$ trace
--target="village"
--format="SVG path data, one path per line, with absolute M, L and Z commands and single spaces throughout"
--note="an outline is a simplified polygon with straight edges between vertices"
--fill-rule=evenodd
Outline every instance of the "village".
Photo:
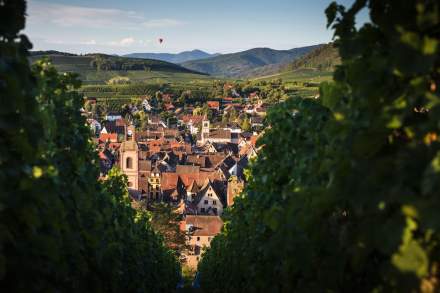
M 129 115 L 118 112 L 107 113 L 101 120 L 90 118 L 90 113 L 83 111 L 89 117 L 88 122 L 94 134 L 94 139 L 99 153 L 101 176 L 103 179 L 113 167 L 117 167 L 127 176 L 129 193 L 132 204 L 148 206 L 152 203 L 160 202 L 171 206 L 178 215 L 180 231 L 186 235 L 186 250 L 180 257 L 181 261 L 192 270 L 196 270 L 198 262 L 204 249 L 208 248 L 211 240 L 221 231 L 223 225 L 222 216 L 224 210 L 234 204 L 234 198 L 240 195 L 246 183 L 245 170 L 251 161 L 256 158 L 258 149 L 256 142 L 263 129 L 263 122 L 268 106 L 259 99 L 258 94 L 254 93 L 245 99 L 246 103 L 235 103 L 239 98 L 227 97 L 206 102 L 204 106 L 209 112 L 199 113 L 190 105 L 185 105 L 185 111 L 173 105 L 169 95 L 165 95 L 164 103 L 159 112 L 153 105 L 151 97 L 143 97 L 140 108 L 130 107 L 130 114 L 141 114 L 145 120 L 136 127 Z M 237 116 L 244 115 L 247 125 L 226 122 L 216 118 L 232 115 Z M 175 117 L 176 122 L 164 121 L 163 116 Z

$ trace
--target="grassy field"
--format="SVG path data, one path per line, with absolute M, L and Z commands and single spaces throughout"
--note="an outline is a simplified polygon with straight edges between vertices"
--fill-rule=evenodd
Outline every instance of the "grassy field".
M 324 81 L 328 81 L 332 79 L 333 72 L 319 71 L 312 69 L 300 69 L 300 70 L 284 72 L 272 75 L 260 77 L 251 80 L 265 80 L 269 81 L 275 79 L 281 78 L 285 83 L 294 82 L 316 82 L 318 83 Z
M 157 91 L 172 93 L 178 97 L 184 91 L 191 91 L 193 96 L 197 99 L 209 98 L 212 92 L 215 81 L 245 82 L 243 79 L 227 79 L 189 72 L 182 72 L 182 67 L 170 63 L 154 60 L 135 60 L 135 64 L 149 64 L 147 70 L 104 70 L 95 68 L 91 65 L 96 61 L 96 56 L 76 56 L 50 55 L 50 60 L 60 72 L 74 72 L 78 74 L 83 83 L 80 92 L 89 97 L 95 97 L 101 101 L 107 101 L 115 110 L 123 104 L 136 101 L 147 95 L 152 96 Z M 287 71 L 276 74 L 250 79 L 252 81 L 269 81 L 281 78 L 290 96 L 306 97 L 315 97 L 319 91 L 319 83 L 331 80 L 332 73 L 309 68 L 305 68 L 292 71 Z M 106 82 L 115 77 L 128 77 L 131 84 L 110 85 Z M 121 62 L 132 63 L 133 59 L 115 57 L 109 56 L 113 63 Z M 31 62 L 41 58 L 41 56 L 31 56 Z
M 55 67 L 61 72 L 73 72 L 79 74 L 80 78 L 84 84 L 104 84 L 113 77 L 122 76 L 128 77 L 134 83 L 153 83 L 190 82 L 197 83 L 210 82 L 215 79 L 207 75 L 197 73 L 175 64 L 157 60 L 127 58 L 104 55 L 100 60 L 105 60 L 112 68 L 109 70 L 96 69 L 96 63 L 97 57 L 93 55 L 81 56 L 69 56 L 52 54 L 52 55 L 34 55 L 30 57 L 30 61 L 34 62 L 44 56 L 47 56 Z M 138 66 L 137 70 L 114 70 L 119 67 L 128 66 Z
M 294 96 L 305 97 L 309 98 L 314 97 L 319 93 L 319 85 L 321 82 L 330 81 L 332 80 L 333 72 L 327 72 L 319 71 L 312 69 L 300 69 L 300 70 L 284 72 L 278 74 L 256 78 L 252 80 L 257 81 L 268 81 L 276 79 L 282 79 L 286 89 L 289 91 L 289 95 Z
M 104 84 L 110 79 L 117 76 L 121 76 L 128 77 L 134 83 L 158 84 L 169 83 L 181 83 L 204 84 L 212 83 L 216 79 L 210 76 L 194 74 L 190 73 L 170 72 L 152 71 L 95 71 L 90 70 L 81 73 L 80 75 L 82 80 L 84 84 Z

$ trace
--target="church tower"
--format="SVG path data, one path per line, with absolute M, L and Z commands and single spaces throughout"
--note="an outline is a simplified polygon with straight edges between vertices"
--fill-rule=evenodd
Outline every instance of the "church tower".
M 210 122 L 206 115 L 205 115 L 202 122 L 202 128 L 201 139 L 203 144 L 207 142 L 209 138 L 210 128 Z
M 139 168 L 138 164 L 139 160 L 139 148 L 137 143 L 135 139 L 135 130 L 133 126 L 129 126 L 127 132 L 127 137 L 125 141 L 121 143 L 120 150 L 120 166 L 122 171 L 128 178 L 128 188 L 131 189 L 138 190 L 139 186 Z

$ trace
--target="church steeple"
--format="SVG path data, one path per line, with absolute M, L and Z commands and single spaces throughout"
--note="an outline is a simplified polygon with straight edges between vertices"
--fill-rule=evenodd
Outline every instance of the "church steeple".
M 205 114 L 202 121 L 202 134 L 201 132 L 202 138 L 202 143 L 204 143 L 209 139 L 210 129 L 210 123 L 209 119 L 208 119 L 206 114 Z

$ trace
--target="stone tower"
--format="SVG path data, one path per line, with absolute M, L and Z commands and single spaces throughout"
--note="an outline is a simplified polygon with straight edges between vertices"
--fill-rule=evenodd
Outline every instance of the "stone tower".
M 139 179 L 139 168 L 138 164 L 139 160 L 139 148 L 137 143 L 135 139 L 135 131 L 133 126 L 129 126 L 127 132 L 127 139 L 121 143 L 120 150 L 120 166 L 122 171 L 128 178 L 128 188 L 138 190 L 139 186 L 138 187 Z
M 202 143 L 206 143 L 207 142 L 209 138 L 210 128 L 210 122 L 206 115 L 205 115 L 202 122 L 202 130 L 201 137 Z

